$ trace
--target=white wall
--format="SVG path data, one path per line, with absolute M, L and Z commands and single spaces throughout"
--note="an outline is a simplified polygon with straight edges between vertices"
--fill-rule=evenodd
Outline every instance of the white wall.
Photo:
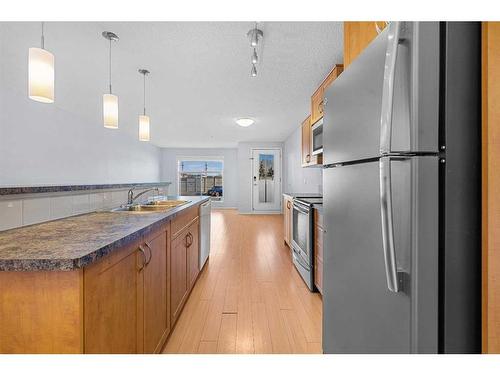
M 301 127 L 296 128 L 284 142 L 283 157 L 284 181 L 283 188 L 283 192 L 294 193 L 322 193 L 322 168 L 318 167 L 311 167 L 303 168 L 301 164 Z
M 171 181 L 172 185 L 169 190 L 169 194 L 178 194 L 178 171 L 177 158 L 182 157 L 222 157 L 224 161 L 223 182 L 223 202 L 212 202 L 214 207 L 234 208 L 238 206 L 238 180 L 239 176 L 238 169 L 238 156 L 237 149 L 229 148 L 162 148 L 162 166 L 161 179 L 164 181 Z
M 252 211 L 252 166 L 251 155 L 252 149 L 263 148 L 283 148 L 283 142 L 240 142 L 238 145 L 238 168 L 239 172 L 238 185 L 239 186 L 238 193 L 238 208 L 240 213 L 251 213 Z
M 120 119 L 120 130 L 105 129 L 102 125 L 101 99 L 104 88 L 97 86 L 89 88 L 85 84 L 86 80 L 95 79 L 96 75 L 102 76 L 103 87 L 106 82 L 105 45 L 102 56 L 89 56 L 75 57 L 75 51 L 64 43 L 85 44 L 87 40 L 74 41 L 52 32 L 53 36 L 47 46 L 56 50 L 56 102 L 52 104 L 43 104 L 27 98 L 28 48 L 38 45 L 39 37 L 34 38 L 40 30 L 39 23 L 26 23 L 26 32 L 19 34 L 19 24 L 0 23 L 0 185 L 77 184 L 94 184 L 140 182 L 158 182 L 160 177 L 160 164 L 161 154 L 159 148 L 141 141 L 124 129 L 129 121 L 136 127 L 136 118 L 128 116 Z M 121 112 L 128 106 L 123 94 L 120 98 Z M 95 69 L 98 62 L 102 67 L 102 72 Z M 81 26 L 75 24 L 75 31 Z

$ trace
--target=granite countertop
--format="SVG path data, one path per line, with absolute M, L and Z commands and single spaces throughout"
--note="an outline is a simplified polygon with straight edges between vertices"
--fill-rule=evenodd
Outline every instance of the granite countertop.
M 137 213 L 124 211 L 118 212 L 103 211 L 90 213 L 0 232 L 0 271 L 69 270 L 81 268 L 92 263 L 115 250 L 139 238 L 172 219 L 181 211 L 194 205 L 200 204 L 210 198 L 205 196 L 191 197 L 169 197 L 169 199 L 188 199 L 190 203 L 162 212 Z

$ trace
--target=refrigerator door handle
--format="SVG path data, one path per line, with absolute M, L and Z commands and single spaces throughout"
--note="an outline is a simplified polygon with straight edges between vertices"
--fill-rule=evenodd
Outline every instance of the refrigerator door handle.
M 396 256 L 395 248 L 392 203 L 391 178 L 391 156 L 380 157 L 379 164 L 380 188 L 380 205 L 381 213 L 382 235 L 384 258 L 387 283 L 387 286 L 389 290 L 396 293 L 400 291 L 398 280 Z
M 400 22 L 397 21 L 389 23 L 388 30 L 387 47 L 385 59 L 383 85 L 381 112 L 380 125 L 380 154 L 389 154 L 391 150 L 392 120 L 393 110 L 394 88 L 396 65 L 396 60 L 398 47 L 400 40 Z

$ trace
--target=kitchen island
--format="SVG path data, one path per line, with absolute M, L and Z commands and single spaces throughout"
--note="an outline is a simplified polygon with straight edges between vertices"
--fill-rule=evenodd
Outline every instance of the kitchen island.
M 152 353 L 161 351 L 170 331 L 177 319 L 199 273 L 199 207 L 209 197 L 169 197 L 169 199 L 183 199 L 189 202 L 171 209 L 151 212 L 101 211 L 0 232 L 0 353 Z

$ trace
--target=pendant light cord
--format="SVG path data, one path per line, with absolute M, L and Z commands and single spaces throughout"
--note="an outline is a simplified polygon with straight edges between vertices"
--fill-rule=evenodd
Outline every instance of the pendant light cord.
M 41 22 L 41 49 L 44 49 L 44 22 Z
M 109 91 L 111 95 L 112 93 L 112 81 L 111 70 L 112 72 L 111 66 L 112 52 L 111 54 L 112 46 L 112 41 L 113 40 L 109 39 L 109 44 L 110 42 L 109 49 Z
M 144 72 L 143 77 L 143 105 L 144 117 L 146 114 L 146 75 Z

